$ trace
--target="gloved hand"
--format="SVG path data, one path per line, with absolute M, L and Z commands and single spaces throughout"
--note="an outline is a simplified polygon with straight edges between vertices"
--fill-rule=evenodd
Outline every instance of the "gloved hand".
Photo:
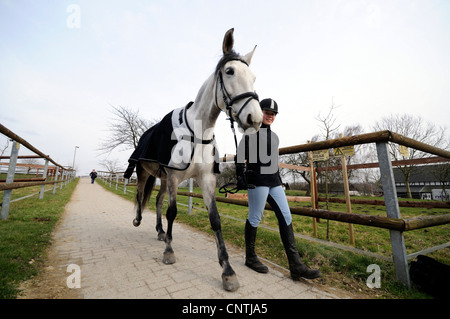
M 248 186 L 246 182 L 245 178 L 241 177 L 242 176 L 237 176 L 237 183 L 236 183 L 238 190 L 247 190 Z
M 241 190 L 246 190 L 248 187 L 245 174 L 245 164 L 236 163 L 236 170 L 237 188 Z

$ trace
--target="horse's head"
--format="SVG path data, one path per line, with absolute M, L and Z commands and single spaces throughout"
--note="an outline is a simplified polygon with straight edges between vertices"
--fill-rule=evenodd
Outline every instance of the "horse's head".
M 252 51 L 244 56 L 237 54 L 233 49 L 234 40 L 233 33 L 234 29 L 230 29 L 225 35 L 223 43 L 223 57 L 219 62 L 216 69 L 216 103 L 219 108 L 224 111 L 237 122 L 241 130 L 250 133 L 258 131 L 261 125 L 263 116 L 259 103 L 258 97 L 253 88 L 253 85 L 256 78 L 249 68 L 250 62 L 256 46 Z

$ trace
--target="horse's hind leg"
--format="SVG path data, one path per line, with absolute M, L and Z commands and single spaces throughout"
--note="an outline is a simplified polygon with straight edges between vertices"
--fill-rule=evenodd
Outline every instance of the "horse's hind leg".
M 165 179 L 161 179 L 161 184 L 160 189 L 156 198 L 157 217 L 156 224 L 156 230 L 158 233 L 158 240 L 164 241 L 166 236 L 166 234 L 163 229 L 162 220 L 162 207 L 163 205 L 166 192 L 166 181 Z
M 168 223 L 167 228 L 167 232 L 165 238 L 166 247 L 164 252 L 163 259 L 164 264 L 172 264 L 176 262 L 175 255 L 171 245 L 172 239 L 172 226 L 177 214 L 176 197 L 178 185 L 178 180 L 169 180 L 168 183 L 168 193 L 169 191 L 168 200 L 168 208 L 166 214 L 167 221 Z
M 137 173 L 137 191 L 136 200 L 137 204 L 136 215 L 135 219 L 133 220 L 133 224 L 136 228 L 140 225 L 142 218 L 142 213 L 149 198 L 151 194 L 156 178 L 151 175 L 144 169 L 138 164 L 136 169 Z

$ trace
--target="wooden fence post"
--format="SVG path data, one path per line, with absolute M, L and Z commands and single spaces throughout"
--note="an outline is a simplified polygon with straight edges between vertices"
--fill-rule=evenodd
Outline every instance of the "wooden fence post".
M 6 183 L 10 183 L 14 182 L 15 169 L 16 167 L 17 160 L 20 144 L 12 139 L 12 146 L 10 160 L 6 179 Z M 3 199 L 1 211 L 0 215 L 2 220 L 6 220 L 8 217 L 9 210 L 12 190 L 5 190 L 3 195 Z
M 312 206 L 313 209 L 316 209 L 316 203 L 317 195 L 315 192 L 315 175 L 312 157 L 312 152 L 308 152 L 309 161 L 310 165 L 310 187 Z M 316 239 L 318 235 L 317 232 L 317 219 L 313 217 L 313 229 L 314 237 L 316 237 Z M 310 141 L 307 142 L 310 143 Z
M 341 157 L 341 161 L 343 177 L 344 190 L 346 202 L 347 210 L 348 213 L 352 213 L 350 196 L 349 191 L 349 185 L 347 167 L 346 158 L 344 154 Z M 349 223 L 349 236 L 351 245 L 355 246 L 354 232 L 353 228 L 353 224 Z M 340 133 L 340 138 L 342 138 L 344 134 Z

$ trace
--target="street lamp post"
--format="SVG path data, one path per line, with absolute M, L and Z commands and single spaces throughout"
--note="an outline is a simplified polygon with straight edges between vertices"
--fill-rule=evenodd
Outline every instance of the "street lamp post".
M 75 146 L 74 152 L 73 163 L 72 168 L 75 172 L 75 161 L 76 151 L 78 147 L 79 149 L 79 146 Z

